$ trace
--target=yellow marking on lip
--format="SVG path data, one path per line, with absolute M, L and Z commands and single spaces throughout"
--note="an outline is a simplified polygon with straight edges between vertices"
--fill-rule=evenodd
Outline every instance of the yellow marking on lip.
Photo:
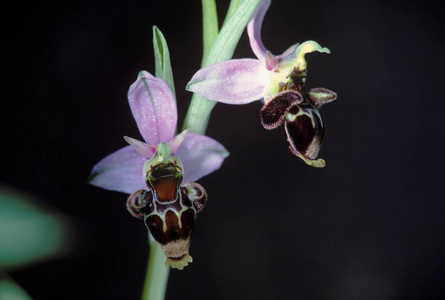
M 326 164 L 324 159 L 318 158 L 320 159 L 312 160 L 305 157 L 301 154 L 297 156 L 300 157 L 305 163 L 309 165 L 317 168 L 321 168 L 325 167 Z
M 178 201 L 180 201 L 181 209 L 180 211 L 176 211 L 176 210 L 170 207 L 165 210 L 161 214 L 157 211 L 157 207 L 158 203 L 155 199 L 154 202 L 155 208 L 152 213 L 150 213 L 147 217 L 147 218 L 153 215 L 157 215 L 161 220 L 163 224 L 163 232 L 165 233 L 167 230 L 166 218 L 166 214 L 168 211 L 172 211 L 176 216 L 178 220 L 178 225 L 181 230 L 182 228 L 182 221 L 181 216 L 182 218 L 182 213 L 191 208 L 193 209 L 193 206 L 189 207 L 185 206 L 182 202 L 182 198 L 178 199 L 180 200 L 175 200 L 171 202 Z M 177 196 L 182 197 L 181 193 Z
M 286 120 L 290 121 L 288 122 L 292 122 L 294 121 L 300 116 L 306 115 L 307 116 L 311 119 L 311 123 L 313 128 L 315 128 L 315 122 L 313 117 L 312 110 L 310 113 L 306 112 L 305 112 L 301 109 L 300 108 L 297 114 L 286 113 Z
M 168 258 L 167 259 L 165 262 L 165 266 L 169 266 L 172 268 L 180 270 L 184 270 L 182 269 L 187 266 L 189 263 L 193 262 L 193 258 L 188 254 L 187 254 L 179 260 L 175 260 Z

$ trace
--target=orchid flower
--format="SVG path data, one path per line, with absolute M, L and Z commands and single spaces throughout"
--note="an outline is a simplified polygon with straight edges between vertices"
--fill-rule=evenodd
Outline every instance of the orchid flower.
M 264 104 L 260 115 L 263 126 L 267 129 L 273 129 L 284 123 L 291 152 L 302 159 L 309 165 L 316 167 L 325 167 L 325 162 L 322 158 L 317 159 L 324 133 L 324 123 L 318 109 L 324 104 L 334 101 L 337 94 L 325 88 L 315 88 L 308 91 L 304 90 L 307 72 L 306 54 L 316 51 L 323 53 L 330 53 L 330 49 L 320 46 L 316 41 L 306 41 L 300 45 L 296 44 L 287 49 L 283 54 L 276 56 L 267 51 L 261 39 L 261 28 L 264 17 L 270 5 L 270 0 L 263 0 L 247 26 L 247 30 L 251 47 L 257 59 L 233 59 L 208 66 L 198 71 L 187 85 L 187 90 L 194 92 L 207 99 L 229 104 L 246 104 L 260 99 Z
M 227 150 L 218 142 L 206 136 L 190 133 L 188 129 L 174 137 L 177 121 L 177 111 L 175 98 L 167 83 L 145 71 L 141 71 L 137 79 L 131 86 L 128 93 L 129 104 L 140 133 L 146 142 L 125 136 L 124 139 L 131 144 L 107 156 L 94 166 L 90 175 L 89 183 L 102 188 L 131 194 L 127 202 L 127 207 L 131 214 L 138 218 L 145 218 L 147 227 L 155 240 L 157 241 L 167 258 L 166 264 L 180 270 L 192 260 L 188 253 L 195 216 L 204 206 L 207 196 L 203 187 L 196 183 L 192 182 L 218 169 L 228 154 Z
M 182 162 L 184 166 L 184 182 L 195 181 L 219 168 L 224 160 L 228 156 L 228 152 L 220 143 L 209 137 L 192 133 L 186 130 L 174 137 L 177 121 L 177 111 L 175 99 L 167 83 L 145 71 L 141 71 L 137 79 L 131 86 L 128 93 L 128 99 L 131 110 L 139 130 L 145 142 L 125 136 L 124 138 L 130 145 L 122 148 L 104 158 L 94 166 L 90 175 L 89 184 L 109 190 L 117 191 L 129 194 L 146 187 L 143 176 L 143 167 L 146 161 L 152 158 L 156 151 L 157 145 L 162 142 L 168 143 L 171 148 L 172 155 L 176 155 Z

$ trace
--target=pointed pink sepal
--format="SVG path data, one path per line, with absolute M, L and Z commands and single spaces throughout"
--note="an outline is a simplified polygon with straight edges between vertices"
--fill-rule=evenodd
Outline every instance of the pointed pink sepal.
M 190 129 L 186 129 L 176 136 L 168 143 L 171 149 L 171 154 L 174 155 L 176 155 L 175 154 L 182 143 L 186 137 L 190 132 Z
M 125 141 L 133 147 L 137 152 L 143 156 L 148 159 L 151 159 L 156 151 L 156 146 L 149 145 L 136 139 L 126 136 L 124 136 Z

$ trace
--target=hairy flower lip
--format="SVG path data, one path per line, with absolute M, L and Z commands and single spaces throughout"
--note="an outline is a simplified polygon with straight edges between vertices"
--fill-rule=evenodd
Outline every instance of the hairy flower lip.
M 261 30 L 264 17 L 270 5 L 271 0 L 262 0 L 247 27 L 247 31 L 251 48 L 257 59 L 234 59 L 208 66 L 196 72 L 188 84 L 187 89 L 207 99 L 224 103 L 238 105 L 260 100 L 265 104 L 260 113 L 262 125 L 267 129 L 274 129 L 284 122 L 291 152 L 302 159 L 309 165 L 316 167 L 324 167 L 325 161 L 317 158 L 324 132 L 324 126 L 318 110 L 322 105 L 334 101 L 337 97 L 336 93 L 324 88 L 311 89 L 307 94 L 303 89 L 305 83 L 307 64 L 304 56 L 315 51 L 329 54 L 330 50 L 311 40 L 291 46 L 280 55 L 276 56 L 266 49 L 261 38 Z M 292 107 L 297 107 L 300 103 L 304 106 L 300 109 L 300 115 L 288 115 Z M 300 128 L 302 123 L 312 126 L 318 124 L 317 130 L 313 131 L 309 128 Z M 291 98 L 273 101 L 286 95 Z M 301 145 L 307 145 L 307 149 L 302 150 Z M 291 99 L 297 97 L 296 91 L 301 99 Z M 312 132 L 313 136 L 309 138 L 309 132 Z M 286 120 L 290 116 L 293 121 Z M 300 139 L 306 141 L 303 144 Z M 303 99 L 307 104 L 302 103 Z M 301 135 L 299 138 L 297 132 Z
M 274 129 L 281 125 L 284 121 L 286 117 L 286 113 L 288 112 L 290 108 L 301 103 L 303 100 L 303 96 L 298 92 L 290 90 L 286 90 L 279 93 L 270 101 L 263 106 L 260 112 L 261 122 L 264 128 L 269 130 Z
M 317 108 L 315 108 L 307 97 L 302 102 L 293 106 L 286 112 L 285 129 L 290 150 L 295 155 L 299 157 L 309 165 L 319 168 L 324 167 L 325 163 L 323 159 L 317 159 L 324 137 L 324 122 Z
M 321 47 L 317 42 L 309 40 L 300 44 L 296 43 L 285 50 L 282 54 L 277 56 L 268 51 L 262 42 L 261 35 L 262 24 L 265 15 L 271 3 L 271 0 L 262 0 L 247 26 L 247 31 L 251 48 L 257 59 L 234 59 L 221 62 L 205 67 L 196 72 L 186 86 L 187 90 L 198 94 L 206 99 L 223 103 L 236 105 L 245 104 L 255 101 L 260 100 L 267 102 L 274 97 L 277 93 L 281 91 L 279 85 L 287 81 L 291 73 L 296 69 L 302 71 L 306 69 L 307 65 L 305 55 L 315 51 L 323 53 L 330 53 L 329 49 L 325 47 Z

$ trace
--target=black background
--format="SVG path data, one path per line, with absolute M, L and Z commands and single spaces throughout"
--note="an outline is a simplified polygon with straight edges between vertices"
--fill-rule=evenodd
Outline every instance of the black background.
M 312 39 L 331 49 L 332 54 L 309 54 L 308 87 L 327 87 L 339 93 L 338 100 L 321 109 L 326 125 L 326 135 L 320 155 L 328 163 L 325 169 L 310 168 L 289 152 L 283 127 L 269 132 L 262 128 L 259 118 L 260 102 L 239 106 L 218 104 L 213 111 L 207 134 L 221 142 L 231 153 L 220 170 L 199 181 L 209 192 L 208 205 L 199 216 L 191 248 L 194 262 L 183 271 L 171 270 L 166 299 L 439 299 L 445 297 L 445 210 L 443 192 L 444 34 L 445 1 L 274 1 L 267 13 L 263 26 L 263 42 L 276 55 L 292 44 Z M 123 136 L 140 137 L 126 101 L 127 89 L 142 69 L 154 72 L 151 26 L 158 25 L 169 43 L 178 98 L 179 119 L 182 124 L 191 95 L 183 89 L 199 66 L 201 55 L 201 22 L 200 1 L 74 1 L 17 3 L 3 12 L 3 73 L 1 182 L 35 196 L 47 205 L 71 218 L 78 228 L 74 249 L 69 256 L 24 267 L 9 273 L 36 299 L 140 299 L 149 249 L 144 225 L 125 210 L 126 194 L 102 190 L 85 184 L 92 166 L 106 155 L 126 145 Z M 254 57 L 244 33 L 234 57 Z M 229 1 L 219 1 L 221 21 Z

